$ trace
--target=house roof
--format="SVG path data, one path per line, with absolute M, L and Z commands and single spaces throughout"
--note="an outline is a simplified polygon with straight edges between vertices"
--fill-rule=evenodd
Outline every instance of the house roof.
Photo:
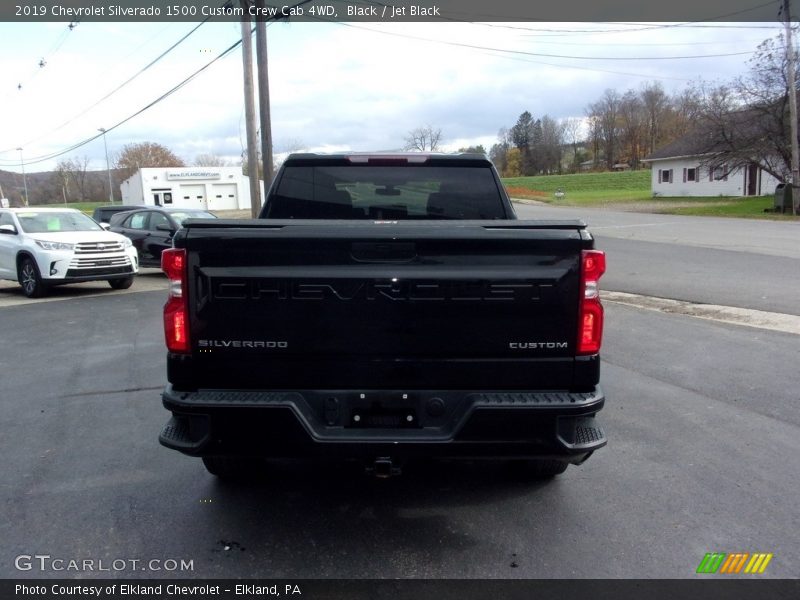
M 749 108 L 729 113 L 715 122 L 711 121 L 698 124 L 687 134 L 659 148 L 642 160 L 646 162 L 670 159 L 713 155 L 730 149 L 732 143 L 740 149 L 751 146 L 758 153 L 759 139 L 769 132 L 779 136 L 780 134 L 773 115 L 763 109 Z
M 686 157 L 691 157 L 709 153 L 706 141 L 696 132 L 691 132 L 658 149 L 642 160 L 645 162 Z

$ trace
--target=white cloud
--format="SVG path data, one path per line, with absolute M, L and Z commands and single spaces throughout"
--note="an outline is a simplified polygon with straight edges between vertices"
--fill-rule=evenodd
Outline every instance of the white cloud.
M 613 29 L 612 25 L 554 24 L 555 31 L 543 31 L 544 24 L 515 24 L 510 28 L 497 24 L 368 24 L 356 27 L 334 24 L 278 23 L 268 29 L 273 140 L 279 141 L 301 142 L 305 148 L 330 151 L 399 149 L 408 130 L 426 123 L 441 128 L 447 149 L 482 143 L 488 150 L 501 127 L 510 127 L 525 109 L 537 116 L 583 116 L 585 107 L 610 87 L 621 92 L 659 78 L 669 92 L 695 78 L 728 78 L 743 71 L 745 57 L 676 60 L 603 61 L 510 54 L 467 46 L 573 56 L 678 56 L 749 51 L 776 30 L 705 29 L 661 28 L 625 33 L 568 33 L 563 29 Z M 4 77 L 0 90 L 0 169 L 17 169 L 19 156 L 13 149 L 23 144 L 28 159 L 57 152 L 90 137 L 135 113 L 239 39 L 238 23 L 207 24 L 133 82 L 80 117 L 75 117 L 139 70 L 196 25 L 185 23 L 126 24 L 85 22 L 64 36 L 66 24 L 0 24 L 0 50 L 4 57 Z M 164 101 L 107 134 L 111 154 L 127 143 L 146 140 L 162 143 L 190 162 L 199 154 L 211 152 L 238 161 L 244 141 L 241 57 L 238 49 Z M 66 155 L 88 155 L 97 169 L 106 165 L 100 138 Z M 58 158 L 29 166 L 31 171 L 53 168 Z M 43 56 L 48 64 L 41 69 L 36 65 Z

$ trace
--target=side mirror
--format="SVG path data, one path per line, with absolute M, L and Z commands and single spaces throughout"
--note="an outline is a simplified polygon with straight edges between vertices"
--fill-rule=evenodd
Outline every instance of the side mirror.
M 4 224 L 6 225 L 0 225 L 0 234 L 7 234 L 16 235 L 17 231 L 14 225 L 8 224 Z
M 101 222 L 100 225 L 104 230 L 108 231 L 110 228 L 110 224 L 105 222 Z
M 174 234 L 176 230 L 171 227 L 170 225 L 166 224 L 160 224 L 156 226 L 156 230 L 168 232 L 172 234 Z

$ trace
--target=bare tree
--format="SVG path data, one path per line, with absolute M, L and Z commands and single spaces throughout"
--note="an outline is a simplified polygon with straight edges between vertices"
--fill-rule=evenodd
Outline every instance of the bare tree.
M 589 140 L 591 144 L 593 165 L 594 168 L 599 168 L 601 152 L 602 134 L 600 117 L 594 114 L 589 110 L 587 113 L 587 118 L 586 120 L 588 127 Z
M 204 153 L 196 156 L 194 162 L 194 166 L 215 167 L 219 167 L 232 166 L 231 162 L 213 153 Z
M 673 96 L 667 120 L 666 141 L 671 141 L 685 135 L 695 129 L 699 122 L 704 111 L 705 101 L 709 84 L 700 82 L 688 87 L 682 92 Z
M 579 166 L 578 163 L 578 145 L 581 139 L 581 134 L 583 127 L 584 119 L 576 117 L 568 117 L 570 118 L 563 119 L 561 123 L 564 134 L 565 141 L 571 145 L 573 150 L 572 165 L 572 170 L 577 170 Z
M 151 142 L 142 142 L 140 143 L 126 144 L 117 157 L 115 163 L 115 168 L 121 170 L 123 179 L 127 179 L 139 169 L 149 167 L 185 167 L 184 161 L 163 145 Z
M 598 139 L 607 168 L 611 169 L 615 163 L 618 149 L 619 123 L 619 116 L 621 97 L 617 91 L 612 89 L 606 89 L 601 99 L 590 105 L 588 110 L 589 116 L 596 119 Z
M 640 163 L 645 142 L 646 123 L 647 119 L 645 106 L 639 94 L 630 89 L 622 98 L 619 105 L 619 134 L 622 156 L 632 168 L 637 169 Z
M 643 86 L 640 92 L 641 101 L 643 105 L 645 116 L 645 127 L 647 135 L 647 145 L 645 149 L 645 154 L 651 154 L 663 141 L 665 123 L 671 110 L 670 99 L 659 82 L 652 82 Z
M 73 182 L 75 187 L 75 194 L 70 198 L 81 201 L 89 199 L 88 192 L 88 180 L 87 175 L 89 160 L 88 156 L 79 157 L 77 156 L 70 159 L 64 160 L 58 163 L 57 168 L 61 180 L 66 187 L 68 181 Z
M 70 191 L 69 185 L 71 177 L 71 169 L 68 161 L 62 160 L 56 165 L 55 174 L 58 186 L 60 188 L 62 197 L 66 204 L 72 198 Z
M 562 149 L 564 138 L 564 129 L 562 124 L 548 115 L 544 115 L 541 120 L 541 148 L 540 153 L 541 159 L 540 172 L 548 173 L 561 172 Z
M 441 129 L 435 129 L 430 125 L 425 126 L 412 129 L 404 139 L 405 143 L 404 149 L 408 151 L 433 152 L 439 151 L 442 138 L 442 133 Z
M 705 156 L 702 163 L 711 167 L 724 164 L 730 169 L 757 164 L 779 180 L 788 181 L 791 173 L 791 142 L 786 55 L 783 49 L 783 36 L 779 36 L 761 43 L 750 62 L 750 69 L 747 74 L 734 80 L 728 85 L 706 86 L 699 88 L 703 108 L 695 136 L 695 144 Z

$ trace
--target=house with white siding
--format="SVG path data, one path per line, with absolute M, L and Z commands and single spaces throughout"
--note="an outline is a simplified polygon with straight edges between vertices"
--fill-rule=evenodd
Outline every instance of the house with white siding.
M 701 137 L 695 132 L 664 146 L 643 160 L 651 165 L 651 189 L 654 196 L 756 196 L 773 194 L 780 181 L 762 168 L 761 164 L 753 162 L 747 165 L 730 165 L 723 161 L 714 158 L 714 153 L 709 152 Z

